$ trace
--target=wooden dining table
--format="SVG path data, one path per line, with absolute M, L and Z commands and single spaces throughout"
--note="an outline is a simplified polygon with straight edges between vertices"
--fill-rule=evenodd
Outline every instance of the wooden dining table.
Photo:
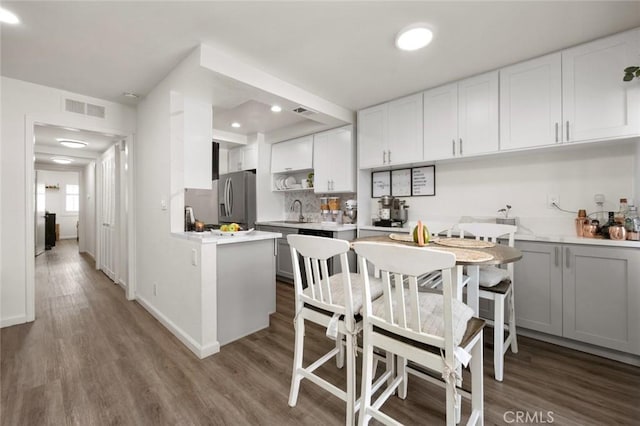
M 463 294 L 464 280 L 463 267 L 466 266 L 469 279 L 467 283 L 467 304 L 478 316 L 479 312 L 479 266 L 484 265 L 501 265 L 519 261 L 522 257 L 522 253 L 519 249 L 502 244 L 495 244 L 491 247 L 453 247 L 442 245 L 433 241 L 422 247 L 453 253 L 456 257 L 456 268 L 452 268 L 452 276 L 453 292 L 459 300 L 463 300 Z M 351 242 L 374 242 L 384 244 L 397 244 L 418 247 L 415 242 L 393 239 L 387 235 L 357 238 Z M 450 238 L 441 241 L 450 240 Z

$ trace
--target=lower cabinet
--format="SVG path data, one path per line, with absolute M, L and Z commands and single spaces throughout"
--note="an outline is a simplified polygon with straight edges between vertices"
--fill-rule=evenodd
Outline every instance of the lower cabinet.
M 278 280 L 293 283 L 294 278 L 293 265 L 290 251 L 290 247 L 287 241 L 287 234 L 298 234 L 298 228 L 270 226 L 271 225 L 259 225 L 255 228 L 262 231 L 281 233 L 283 236 L 276 241 L 277 246 L 276 267 L 276 276 Z M 347 231 L 340 231 L 332 232 L 333 239 L 334 238 L 350 241 L 356 238 L 356 230 L 349 230 Z M 355 253 L 349 251 L 348 256 L 350 270 L 355 271 L 356 266 Z M 341 266 L 339 261 L 332 262 L 333 268 L 332 273 L 337 273 L 341 271 Z
M 633 354 L 640 354 L 640 266 L 640 250 L 631 248 L 528 242 L 517 242 L 516 246 L 523 252 L 523 257 L 514 267 L 516 318 L 517 326 Z
M 280 281 L 293 282 L 294 277 L 293 272 L 293 266 L 288 242 L 286 237 L 290 234 L 298 234 L 298 228 L 268 226 L 266 225 L 259 225 L 255 228 L 261 231 L 282 233 L 282 237 L 276 240 L 276 248 L 277 252 L 276 259 L 276 276 Z

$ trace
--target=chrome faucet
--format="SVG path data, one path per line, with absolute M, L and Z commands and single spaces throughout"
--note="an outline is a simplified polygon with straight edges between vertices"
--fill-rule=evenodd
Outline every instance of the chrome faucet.
M 302 204 L 300 200 L 296 199 L 295 199 L 291 205 L 290 210 L 291 211 L 295 211 L 295 206 L 297 202 L 299 205 L 299 216 L 298 220 L 299 222 L 303 222 L 304 221 L 304 217 L 302 213 Z

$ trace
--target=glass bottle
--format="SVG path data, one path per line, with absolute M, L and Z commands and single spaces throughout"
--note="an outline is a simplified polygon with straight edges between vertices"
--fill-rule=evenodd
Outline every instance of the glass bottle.
M 629 212 L 625 220 L 625 227 L 627 231 L 627 240 L 631 240 L 636 241 L 640 240 L 640 218 L 638 215 L 636 206 L 629 206 Z
M 619 210 L 615 215 L 615 221 L 616 223 L 624 225 L 626 216 L 628 213 L 628 208 L 627 199 L 625 198 L 621 198 L 620 201 L 620 206 Z
M 608 220 L 601 228 L 601 233 L 604 238 L 610 238 L 609 235 L 609 227 L 614 225 L 615 223 L 614 216 L 615 212 L 611 211 L 609 212 L 608 213 Z

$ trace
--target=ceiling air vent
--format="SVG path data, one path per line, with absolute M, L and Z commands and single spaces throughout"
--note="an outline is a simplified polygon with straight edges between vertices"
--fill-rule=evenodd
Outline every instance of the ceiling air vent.
M 86 106 L 86 115 L 101 118 L 105 118 L 105 107 L 97 105 L 87 103 Z
M 306 108 L 301 106 L 298 106 L 298 107 L 292 110 L 292 111 L 296 113 L 304 116 L 308 116 L 312 115 L 317 114 L 317 112 Z
M 78 101 L 71 99 L 65 99 L 65 110 L 69 112 L 79 113 L 80 114 L 85 114 L 85 108 L 86 104 L 83 102 Z

